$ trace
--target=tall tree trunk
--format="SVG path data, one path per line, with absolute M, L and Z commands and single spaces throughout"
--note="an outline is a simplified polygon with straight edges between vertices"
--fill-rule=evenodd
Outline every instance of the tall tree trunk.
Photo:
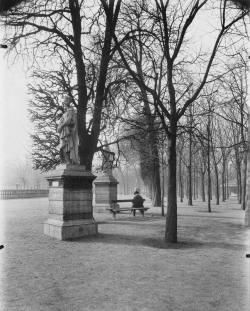
M 247 159 L 247 151 L 250 138 L 249 134 L 248 137 L 248 145 L 245 141 L 244 118 L 245 120 L 244 104 L 244 100 L 242 95 L 241 98 L 241 107 L 240 111 L 241 115 L 241 120 L 240 124 L 241 134 L 240 133 L 241 138 L 241 142 L 243 145 L 244 151 L 243 170 L 243 178 L 242 187 L 241 200 L 242 198 L 241 205 L 241 209 L 244 210 L 246 209 L 246 196 L 247 178 L 247 164 L 248 166 Z M 242 78 L 241 81 L 241 88 L 243 88 L 242 82 Z
M 212 152 L 214 163 L 215 176 L 216 182 L 215 189 L 216 205 L 219 205 L 219 199 L 220 195 L 219 188 L 219 176 L 218 167 L 216 161 L 214 148 L 212 148 Z
M 224 194 L 225 190 L 224 183 L 224 177 L 223 170 L 222 168 L 221 177 L 221 184 L 222 196 L 222 200 L 224 203 L 225 199 L 225 192 Z
M 181 194 L 180 201 L 183 202 L 184 196 L 184 191 L 183 180 L 181 177 L 181 185 L 180 183 L 181 189 L 180 189 L 181 191 L 180 196 Z
M 195 159 L 194 157 L 193 170 L 193 199 L 196 200 L 196 166 Z
M 159 161 L 158 148 L 157 150 L 157 158 L 155 158 L 153 168 L 153 172 L 152 189 L 153 193 L 152 204 L 154 206 L 160 206 L 161 204 L 161 189 L 160 170 L 160 165 Z M 156 147 L 157 149 L 157 146 Z
M 219 205 L 220 192 L 219 181 L 219 175 L 217 166 L 215 163 L 216 169 L 215 167 L 215 172 L 216 186 L 215 184 L 216 189 L 215 193 L 216 197 L 216 205 Z
M 205 202 L 205 173 L 203 172 L 201 172 L 201 191 L 202 201 Z
M 190 107 L 190 122 L 189 139 L 189 159 L 188 172 L 189 180 L 188 197 L 188 205 L 190 206 L 194 205 L 192 203 L 192 130 L 191 132 L 192 124 L 192 120 L 191 105 Z
M 194 205 L 192 203 L 192 170 L 191 163 L 189 163 L 188 170 L 188 205 L 190 206 Z
M 245 151 L 244 159 L 244 163 L 243 178 L 242 194 L 242 198 L 241 209 L 244 210 L 245 210 L 246 206 L 246 195 L 247 179 L 247 152 Z
M 165 241 L 168 243 L 177 243 L 177 200 L 176 177 L 176 139 L 177 125 L 177 121 L 170 119 L 170 132 L 171 134 L 169 140 L 168 166 L 169 175 L 168 182 L 169 180 L 168 189 L 168 194 L 167 203 L 168 201 L 167 210 L 166 220 Z
M 128 171 L 127 160 L 126 162 L 126 166 L 125 164 L 126 172 L 126 195 L 130 194 L 129 193 L 129 176 Z
M 211 212 L 211 179 L 210 162 L 210 118 L 209 116 L 208 130 L 207 128 L 208 136 L 208 142 L 207 153 L 208 165 L 207 169 L 208 173 L 208 212 Z
M 78 96 L 77 116 L 78 128 L 79 145 L 79 149 L 80 165 L 87 165 L 86 169 L 91 169 L 92 165 L 93 152 L 92 148 L 92 144 L 90 138 L 86 129 L 86 115 L 88 98 L 87 97 L 87 88 L 85 78 L 86 80 L 86 72 L 84 62 L 82 57 L 81 36 L 81 25 L 80 10 L 78 2 L 76 4 L 74 0 L 69 0 L 69 6 L 71 13 L 72 23 L 74 35 L 74 43 L 75 47 L 74 52 L 74 56 L 76 65 L 77 75 L 77 85 L 79 85 Z
M 227 192 L 226 190 L 227 195 L 227 199 L 229 199 L 230 194 L 229 193 L 229 174 L 228 169 L 228 165 L 227 163 L 226 171 L 227 181 L 227 185 L 226 183 L 227 187 Z
M 197 171 L 196 180 L 196 190 L 197 188 L 196 192 L 197 194 L 196 198 L 200 197 L 199 196 L 199 176 Z
M 165 188 L 165 176 L 164 159 L 164 149 L 163 138 L 164 138 L 162 134 L 162 146 L 161 161 L 162 175 L 162 179 L 161 196 L 161 215 L 164 216 L 164 204 Z
M 208 212 L 211 212 L 211 178 L 210 169 L 210 165 L 208 162 Z
M 161 215 L 164 216 L 164 171 L 163 156 L 163 151 L 162 153 L 162 186 L 161 190 L 162 188 L 161 192 L 162 196 L 161 201 Z
M 112 39 L 112 35 L 115 29 L 120 8 L 121 0 L 117 1 L 115 10 L 117 14 L 114 14 L 114 0 L 109 0 L 109 3 L 102 1 L 102 5 L 106 11 L 107 16 L 106 21 L 105 36 L 102 50 L 99 74 L 97 84 L 94 109 L 93 114 L 93 119 L 91 131 L 88 130 L 86 122 L 87 108 L 88 99 L 86 81 L 86 72 L 83 57 L 81 37 L 82 35 L 82 19 L 81 19 L 79 2 L 75 0 L 69 0 L 69 7 L 71 15 L 74 37 L 73 35 L 74 43 L 74 55 L 77 73 L 78 97 L 77 115 L 79 144 L 79 156 L 81 165 L 85 165 L 87 170 L 91 170 L 94 154 L 96 150 L 100 133 L 101 119 L 104 97 L 105 88 L 110 57 Z
M 165 162 L 164 173 L 164 197 L 166 196 L 168 189 L 168 167 Z
M 186 183 L 185 187 L 186 193 L 186 197 L 188 200 L 189 194 L 189 178 L 190 177 L 186 176 Z
M 241 204 L 242 198 L 242 183 L 241 168 L 241 163 L 239 162 L 237 162 L 237 185 L 238 191 L 237 193 L 238 203 Z
M 183 184 L 182 171 L 182 167 L 181 163 L 182 159 L 181 161 L 182 154 L 180 152 L 179 159 L 179 192 L 180 202 L 183 202 Z
M 244 224 L 246 227 L 250 227 L 250 148 L 249 144 L 250 138 L 250 114 L 248 109 L 248 143 L 246 148 L 247 152 L 247 193 L 246 200 L 245 217 Z
M 225 156 L 223 156 L 222 163 L 222 201 L 225 202 L 226 198 L 226 171 Z

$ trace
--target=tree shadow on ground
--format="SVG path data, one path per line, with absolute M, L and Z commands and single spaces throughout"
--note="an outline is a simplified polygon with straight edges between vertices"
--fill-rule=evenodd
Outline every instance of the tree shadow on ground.
M 206 210 L 199 210 L 195 212 L 201 213 L 205 213 L 209 215 L 216 213 L 222 213 L 222 211 L 215 211 L 217 210 L 209 212 Z
M 224 215 L 220 216 L 215 215 L 214 216 L 215 212 L 214 213 L 210 213 L 206 212 L 208 213 L 203 215 L 191 214 L 193 215 L 187 214 L 178 214 L 178 217 L 191 217 L 200 218 L 198 217 L 204 218 L 204 217 L 209 219 L 209 218 L 228 219 L 238 219 L 242 220 L 242 218 L 241 217 L 227 216 Z
M 200 241 L 193 238 L 188 239 L 180 238 L 178 243 L 166 243 L 163 238 L 156 238 L 140 237 L 132 235 L 115 234 L 105 233 L 98 233 L 97 236 L 86 237 L 75 239 L 67 240 L 68 242 L 85 243 L 85 244 L 92 243 L 99 243 L 120 245 L 149 247 L 157 249 L 176 249 L 180 250 L 195 249 L 203 249 L 208 251 L 214 248 L 226 249 L 232 251 L 245 251 L 246 246 L 241 244 L 233 244 L 223 242 L 209 241 Z
M 142 217 L 143 216 L 133 217 L 135 216 L 128 217 L 127 218 L 125 214 L 121 215 L 119 215 L 116 220 L 113 218 L 107 221 L 107 220 L 102 221 L 98 221 L 98 217 L 95 218 L 95 219 L 98 223 L 99 224 L 126 225 L 137 225 L 143 223 L 147 223 L 159 221 L 165 221 L 166 217 L 164 216 L 154 215 Z
M 88 244 L 89 243 L 101 243 L 121 245 L 142 246 L 155 248 L 160 249 L 178 249 L 195 248 L 202 247 L 204 243 L 200 243 L 195 241 L 180 241 L 177 243 L 166 243 L 163 238 L 149 238 L 141 237 L 130 235 L 117 234 L 103 233 L 98 233 L 97 236 L 86 237 L 75 239 L 66 240 L 69 242 L 84 243 Z

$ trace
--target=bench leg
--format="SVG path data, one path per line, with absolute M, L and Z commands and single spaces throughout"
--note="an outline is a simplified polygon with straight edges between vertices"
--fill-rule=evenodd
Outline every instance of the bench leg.
M 135 218 L 136 211 L 137 210 L 133 210 L 133 215 Z
M 141 210 L 141 213 L 144 218 L 144 210 Z

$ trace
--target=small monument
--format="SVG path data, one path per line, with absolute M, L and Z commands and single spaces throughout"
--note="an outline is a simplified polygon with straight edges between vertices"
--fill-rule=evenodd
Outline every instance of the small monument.
M 60 136 L 60 155 L 61 159 L 64 164 L 60 165 L 46 177 L 49 183 L 49 218 L 44 224 L 44 233 L 61 240 L 76 238 L 91 235 L 97 234 L 98 230 L 97 223 L 93 217 L 93 205 L 92 182 L 96 177 L 82 165 L 79 165 L 78 154 L 77 116 L 74 108 L 70 107 L 71 100 L 68 96 L 64 102 L 66 112 L 65 112 L 60 120 L 58 127 L 58 132 Z
M 109 146 L 106 146 L 103 151 L 102 154 L 102 171 L 95 180 L 94 182 L 95 186 L 95 200 L 94 209 L 98 212 L 106 211 L 107 209 L 111 207 L 111 201 L 113 200 L 117 200 L 117 186 L 119 183 L 114 177 L 112 172 L 113 168 L 114 157 L 115 153 L 111 152 Z M 117 207 L 119 207 L 118 205 L 117 203 Z

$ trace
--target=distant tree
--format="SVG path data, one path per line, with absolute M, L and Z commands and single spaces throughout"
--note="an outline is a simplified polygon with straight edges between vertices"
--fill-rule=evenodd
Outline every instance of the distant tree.
M 223 115 L 227 122 L 231 123 L 231 129 L 234 134 L 233 137 L 233 141 L 237 171 L 238 189 L 239 187 L 238 194 L 239 202 L 243 210 L 245 209 L 246 201 L 247 158 L 247 117 L 248 113 L 247 108 L 247 74 L 249 66 L 247 62 L 248 54 L 244 46 L 243 46 L 237 54 L 233 49 L 232 54 L 234 54 L 233 60 L 224 64 L 229 74 L 220 79 L 221 83 L 221 87 L 226 94 L 228 103 L 227 107 L 223 108 Z
M 22 189 L 27 189 L 28 184 L 30 183 L 31 171 L 32 171 L 31 164 L 27 157 L 25 159 L 21 159 L 19 158 L 15 159 L 14 163 L 13 164 L 13 171 L 14 175 L 16 178 L 16 184 L 22 185 L 21 186 Z
M 30 97 L 28 110 L 30 119 L 33 125 L 34 133 L 30 135 L 32 139 L 32 143 L 31 158 L 35 169 L 39 169 L 42 171 L 47 171 L 53 168 L 61 162 L 59 155 L 59 137 L 57 133 L 57 128 L 58 120 L 65 110 L 62 106 L 60 95 L 63 96 L 66 91 L 61 87 L 61 79 L 64 75 L 59 72 L 57 73 L 53 71 L 49 72 L 36 69 L 33 73 L 33 77 L 36 83 L 30 84 L 28 86 Z

